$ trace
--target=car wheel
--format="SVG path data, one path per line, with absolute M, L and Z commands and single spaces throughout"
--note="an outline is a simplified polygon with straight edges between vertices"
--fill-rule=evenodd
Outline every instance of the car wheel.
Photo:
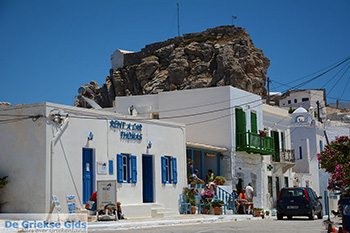
M 314 209 L 312 209 L 310 215 L 309 216 L 309 220 L 314 220 L 314 216 L 315 214 Z
M 323 219 L 323 217 L 322 208 L 318 214 L 317 215 L 318 220 L 319 219 Z
M 293 217 L 292 215 L 291 215 L 289 215 L 287 216 L 290 221 Z
M 283 215 L 279 213 L 277 213 L 277 218 L 278 220 L 282 220 L 283 219 Z

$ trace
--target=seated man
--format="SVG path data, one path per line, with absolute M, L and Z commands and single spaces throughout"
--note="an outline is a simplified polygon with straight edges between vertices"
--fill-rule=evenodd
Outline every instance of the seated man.
M 235 206 L 235 213 L 237 213 L 239 208 L 240 204 L 238 201 L 239 197 L 238 197 L 239 195 L 237 194 L 237 190 L 235 187 L 232 192 L 231 205 L 233 208 L 233 202 Z M 234 198 L 234 202 L 233 200 Z

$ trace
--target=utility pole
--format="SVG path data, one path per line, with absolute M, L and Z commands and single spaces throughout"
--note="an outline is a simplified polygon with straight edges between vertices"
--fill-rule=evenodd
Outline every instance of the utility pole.
M 317 107 L 317 109 L 318 121 L 322 123 L 322 120 L 320 116 L 320 105 L 319 101 L 316 101 Z
M 180 37 L 180 30 L 179 15 L 179 0 L 177 3 L 177 14 L 178 28 L 178 37 Z
M 267 81 L 267 99 L 266 103 L 269 104 L 270 104 L 270 90 L 269 86 L 270 80 L 268 76 Z

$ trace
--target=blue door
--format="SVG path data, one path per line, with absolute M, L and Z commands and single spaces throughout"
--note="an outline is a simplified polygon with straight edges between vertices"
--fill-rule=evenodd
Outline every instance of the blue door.
M 143 155 L 142 158 L 142 166 L 143 186 L 143 202 L 145 203 L 149 203 L 154 202 L 153 193 L 153 166 L 152 155 Z
M 94 191 L 93 189 L 94 179 L 94 173 L 93 154 L 93 149 L 87 148 L 83 148 L 82 169 L 83 173 L 82 175 L 83 179 L 83 203 L 85 204 L 89 200 L 91 196 Z

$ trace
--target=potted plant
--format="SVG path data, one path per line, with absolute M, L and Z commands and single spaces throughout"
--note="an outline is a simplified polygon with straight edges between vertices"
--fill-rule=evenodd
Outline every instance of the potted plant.
M 217 178 L 216 176 L 214 182 L 218 185 L 224 185 L 226 181 L 225 177 L 221 176 L 217 176 Z
M 210 202 L 214 196 L 214 192 L 211 192 L 210 189 L 206 189 L 201 195 L 201 198 L 206 202 Z
M 263 220 L 264 218 L 265 214 L 264 216 L 265 212 L 264 210 L 261 210 L 261 215 L 260 215 L 262 218 Z
M 211 202 L 204 202 L 205 206 L 205 210 L 203 211 L 202 209 L 201 213 L 203 214 L 207 214 L 209 211 L 211 207 Z
M 259 130 L 259 133 L 260 137 L 266 137 L 267 136 L 267 132 L 264 130 Z
M 194 187 L 196 187 L 197 183 L 198 184 L 202 186 L 206 183 L 202 180 L 200 179 L 195 179 L 191 182 L 191 186 Z
M 213 208 L 215 216 L 216 215 L 221 215 L 222 207 L 223 204 L 224 206 L 224 202 L 221 200 L 216 200 L 212 202 L 211 205 Z
M 262 209 L 260 208 L 253 208 L 254 216 L 256 217 L 260 217 L 261 215 L 261 213 Z
M 265 213 L 266 216 L 269 216 L 270 212 L 269 210 L 266 210 Z
M 193 198 L 189 198 L 189 202 L 191 205 L 191 214 L 195 214 L 196 210 L 195 201 L 194 196 Z

